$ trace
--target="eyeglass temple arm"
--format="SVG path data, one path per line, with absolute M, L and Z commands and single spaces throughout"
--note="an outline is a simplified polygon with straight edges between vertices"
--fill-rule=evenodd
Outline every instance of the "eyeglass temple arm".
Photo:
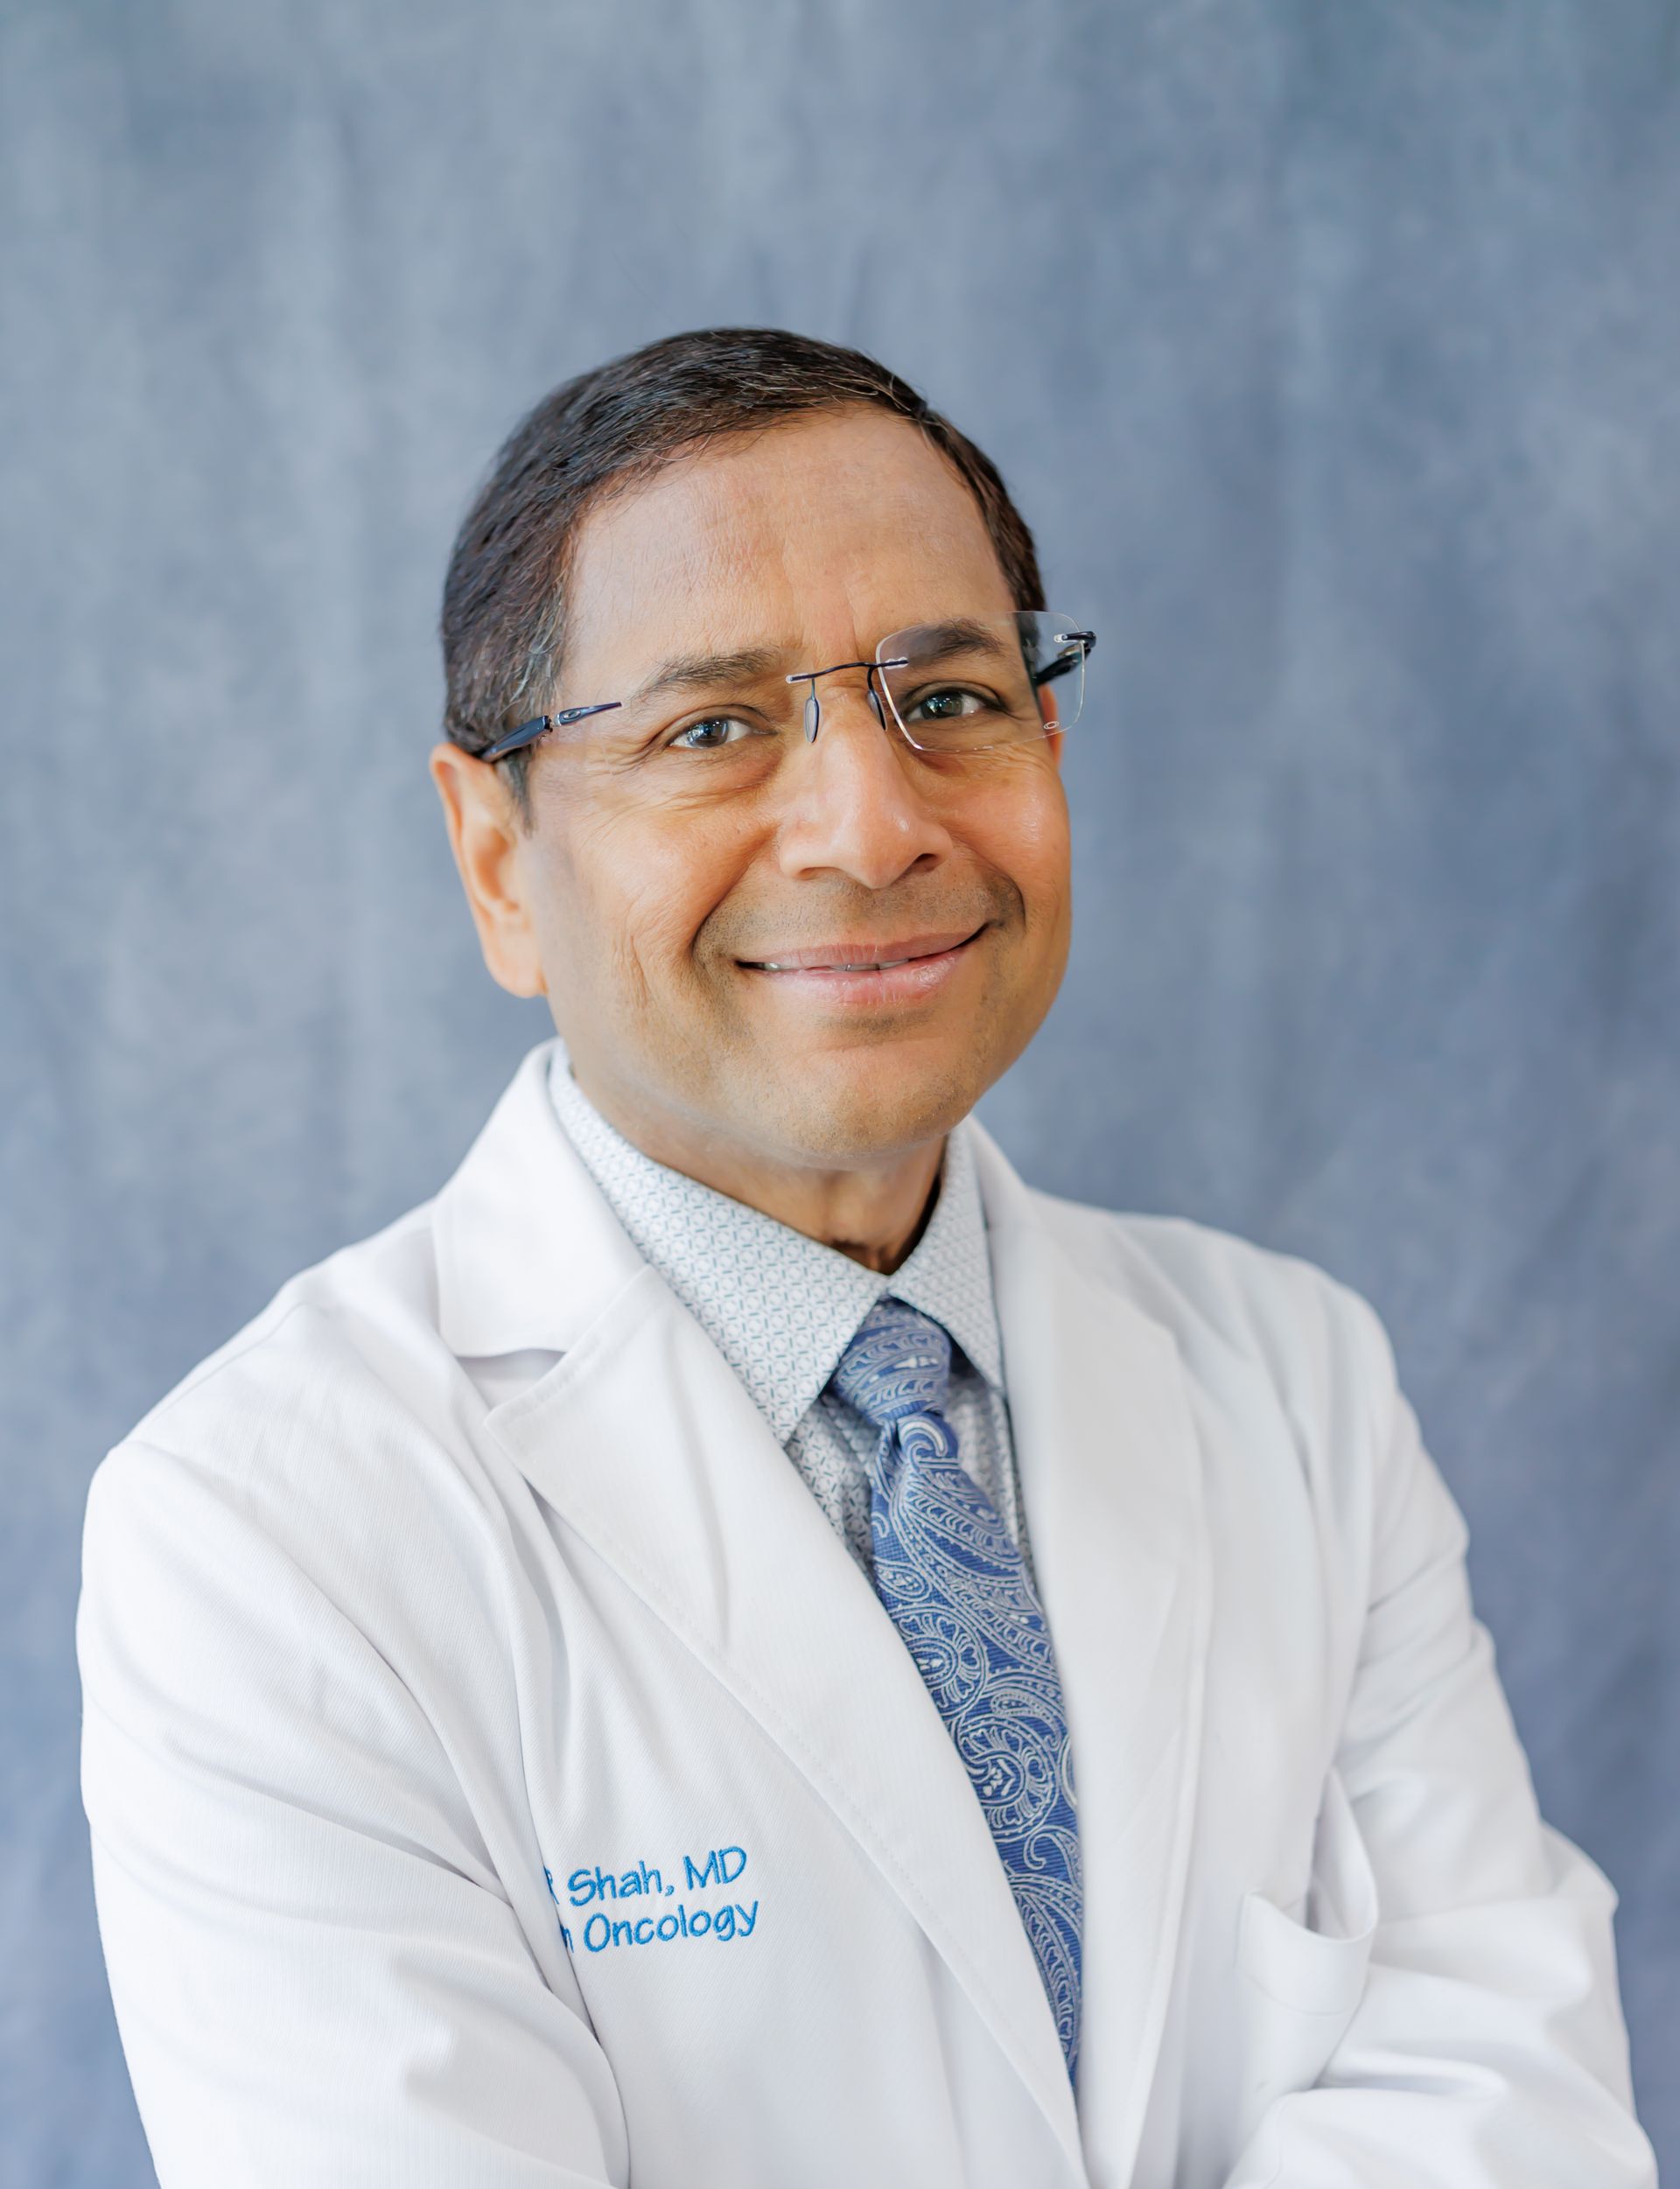
M 1078 644 L 1082 651 L 1077 657 L 1069 653 L 1058 655 L 1048 666 L 1032 678 L 1035 689 L 1041 689 L 1043 685 L 1068 674 L 1093 651 L 1096 644 L 1096 633 L 1085 631 L 1071 631 L 1057 634 L 1058 644 L 1066 645 Z
M 494 762 L 532 744 L 550 730 L 563 727 L 598 714 L 620 709 L 623 703 L 612 702 L 570 708 L 551 715 L 543 715 L 524 722 L 479 753 L 478 758 L 486 762 Z

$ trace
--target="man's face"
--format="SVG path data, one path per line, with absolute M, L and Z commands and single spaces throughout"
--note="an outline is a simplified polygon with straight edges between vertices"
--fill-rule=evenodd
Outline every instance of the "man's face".
M 739 730 L 717 727 L 716 692 L 750 686 L 739 674 L 602 717 L 539 745 L 530 773 L 531 822 L 514 855 L 541 981 L 584 1088 L 648 1138 L 728 1143 L 738 1159 L 829 1169 L 869 1165 L 942 1136 L 1018 1055 L 1048 1011 L 1066 963 L 1070 913 L 1067 816 L 1056 737 L 968 758 L 919 754 L 871 710 L 864 670 L 822 679 L 821 734 L 781 739 L 773 768 Z M 834 409 L 718 444 L 603 502 L 582 524 L 571 570 L 561 706 L 627 697 L 677 660 L 765 653 L 764 703 L 788 704 L 787 672 L 873 657 L 879 639 L 912 624 L 1008 613 L 1015 606 L 973 496 L 915 429 L 882 411 Z

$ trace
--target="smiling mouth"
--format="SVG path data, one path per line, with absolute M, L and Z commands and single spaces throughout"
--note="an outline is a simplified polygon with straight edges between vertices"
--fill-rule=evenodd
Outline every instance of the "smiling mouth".
M 985 923 L 970 930 L 895 940 L 878 945 L 848 942 L 794 950 L 772 959 L 759 961 L 738 960 L 745 969 L 771 973 L 827 973 L 843 975 L 864 975 L 892 970 L 928 959 L 946 955 L 966 946 L 983 933 Z

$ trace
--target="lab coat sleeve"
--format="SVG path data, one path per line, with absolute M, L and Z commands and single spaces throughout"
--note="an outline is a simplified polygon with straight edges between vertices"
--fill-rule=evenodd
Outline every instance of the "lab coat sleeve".
M 1354 1366 L 1376 1458 L 1367 1542 L 1345 1556 L 1369 1566 L 1362 1630 L 1334 1768 L 1345 1793 L 1342 1857 L 1375 1892 L 1376 1922 L 1360 2004 L 1316 2085 L 1270 2107 L 1228 2181 L 1235 2189 L 1655 2189 L 1655 2162 L 1634 2116 L 1614 1969 L 1613 1889 L 1593 1863 L 1540 1819 L 1524 1755 L 1495 1672 L 1490 1638 L 1473 1614 L 1465 1568 L 1466 1529 L 1458 1508 L 1424 1448 L 1379 1322 L 1363 1302 L 1335 1287 L 1332 1313 L 1344 1326 L 1336 1353 Z
M 224 1474 L 132 1442 L 100 1469 L 89 1503 L 78 1638 L 84 1689 L 83 1776 L 100 1921 L 120 2031 L 162 2189 L 574 2189 L 627 2179 L 621 2120 L 611 2076 L 578 1998 L 546 1982 L 431 1724 L 358 1622 L 255 1518 Z

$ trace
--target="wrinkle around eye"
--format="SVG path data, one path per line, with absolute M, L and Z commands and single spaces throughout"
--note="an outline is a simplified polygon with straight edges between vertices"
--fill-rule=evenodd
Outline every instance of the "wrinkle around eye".
M 720 714 L 704 717 L 686 724 L 662 741 L 660 750 L 696 752 L 713 752 L 726 750 L 748 739 L 774 737 L 777 731 L 754 724 L 743 716 Z M 738 732 L 718 742 L 693 744 L 686 742 L 697 732 L 721 727 Z

